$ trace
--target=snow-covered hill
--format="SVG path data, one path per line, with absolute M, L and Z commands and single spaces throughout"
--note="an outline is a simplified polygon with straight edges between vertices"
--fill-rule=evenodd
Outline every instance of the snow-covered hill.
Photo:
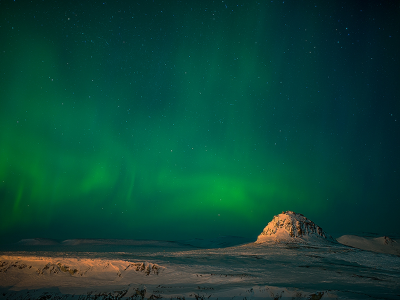
M 338 238 L 337 241 L 342 244 L 356 248 L 369 251 L 392 254 L 400 256 L 400 245 L 397 241 L 390 238 L 386 236 L 374 238 L 366 238 L 358 236 L 352 235 L 345 235 Z
M 322 241 L 337 242 L 331 236 L 323 231 L 321 227 L 318 226 L 310 220 L 305 217 L 301 214 L 290 211 L 286 211 L 274 217 L 272 221 L 265 227 L 263 231 L 258 237 L 256 243 L 259 244 L 267 242 L 305 242 Z

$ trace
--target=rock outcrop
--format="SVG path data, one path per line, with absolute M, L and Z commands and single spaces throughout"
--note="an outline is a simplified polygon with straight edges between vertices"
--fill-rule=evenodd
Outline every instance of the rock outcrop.
M 310 220 L 305 217 L 301 214 L 290 211 L 286 211 L 274 217 L 272 221 L 265 227 L 263 231 L 258 237 L 256 243 L 262 243 L 270 241 L 273 242 L 289 242 L 302 241 L 306 242 L 317 241 L 322 241 L 337 242 L 330 235 L 323 231 L 321 227 L 318 226 Z

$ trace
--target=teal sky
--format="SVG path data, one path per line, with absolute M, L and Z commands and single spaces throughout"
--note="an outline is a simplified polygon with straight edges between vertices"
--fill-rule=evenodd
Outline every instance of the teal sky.
M 183 239 L 193 237 L 205 238 L 226 235 L 256 237 L 275 215 L 288 209 L 301 213 L 331 233 L 376 232 L 382 234 L 398 234 L 400 153 L 399 50 L 400 44 L 399 2 L 352 1 L 119 1 L 66 4 L 54 1 L 35 1 L 29 4 L 18 1 L 1 1 L 0 6 L 0 235 L 6 240 L 35 237 L 64 239 L 70 238 Z

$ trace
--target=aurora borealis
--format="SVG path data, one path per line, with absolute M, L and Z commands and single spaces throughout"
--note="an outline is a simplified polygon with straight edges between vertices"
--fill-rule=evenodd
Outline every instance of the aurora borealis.
M 398 233 L 400 170 L 399 48 L 400 44 L 399 2 L 349 1 L 129 1 L 67 3 L 52 1 L 21 2 L 17 0 L 0 2 L 1 71 L 0 92 L 0 235 L 7 240 L 32 237 L 71 238 L 182 239 L 192 237 L 212 237 L 222 235 L 257 236 L 274 215 L 286 210 L 302 213 L 331 233 L 346 230 L 365 230 L 385 234 Z

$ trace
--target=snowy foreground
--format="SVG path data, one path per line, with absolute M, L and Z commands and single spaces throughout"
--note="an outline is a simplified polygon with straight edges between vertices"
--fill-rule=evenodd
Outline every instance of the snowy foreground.
M 88 245 L 82 248 L 69 245 L 32 247 L 27 251 L 0 252 L 0 299 L 172 299 L 347 299 L 400 299 L 400 257 L 395 255 L 370 252 L 335 243 L 325 242 L 313 245 L 301 243 L 269 243 L 257 244 L 253 243 L 232 247 L 208 249 L 199 249 L 192 246 L 179 244 L 154 244 L 110 245 Z

